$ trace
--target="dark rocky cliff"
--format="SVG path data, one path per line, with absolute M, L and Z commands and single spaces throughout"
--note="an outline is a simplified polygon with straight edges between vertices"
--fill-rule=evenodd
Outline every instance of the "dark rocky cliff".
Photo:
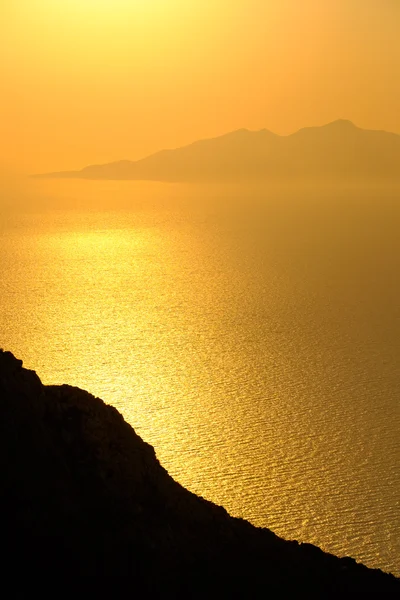
M 117 410 L 86 392 L 70 386 L 44 386 L 35 372 L 24 369 L 21 362 L 8 352 L 0 351 L 0 499 L 3 558 L 0 564 L 3 574 L 47 575 L 70 578 L 75 575 L 96 575 L 92 589 L 101 591 L 103 576 L 120 575 L 129 577 L 129 590 L 147 597 L 276 597 L 295 596 L 330 598 L 374 596 L 382 598 L 400 597 L 400 580 L 376 570 L 369 569 L 348 558 L 339 559 L 310 545 L 284 541 L 268 530 L 256 528 L 245 521 L 230 517 L 225 510 L 190 493 L 172 479 L 157 461 L 153 448 L 144 442 L 124 420 Z

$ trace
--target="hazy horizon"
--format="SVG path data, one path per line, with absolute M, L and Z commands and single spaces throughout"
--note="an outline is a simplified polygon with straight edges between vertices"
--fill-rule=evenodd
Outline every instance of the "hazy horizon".
M 0 67 L 0 87 L 3 108 L 0 118 L 3 145 L 0 154 L 0 165 L 22 172 L 34 173 L 74 169 L 80 165 L 105 163 L 124 158 L 136 160 L 163 148 L 178 148 L 198 139 L 215 137 L 244 127 L 253 130 L 266 129 L 285 135 L 307 126 L 318 126 L 344 117 L 364 128 L 400 132 L 400 89 L 397 82 L 400 59 L 399 27 L 400 5 L 392 0 L 327 0 L 322 3 L 318 0 L 249 0 L 215 0 L 212 5 L 198 0 L 146 0 L 103 0 L 94 3 L 87 0 L 70 0 L 64 3 L 51 0 L 3 0 L 0 12 L 0 45 L 3 57 Z
M 200 142 L 205 142 L 217 140 L 242 132 L 247 132 L 251 134 L 263 133 L 270 134 L 279 138 L 289 138 L 304 131 L 322 129 L 334 124 L 347 123 L 356 129 L 366 131 L 371 131 L 377 133 L 392 134 L 400 137 L 400 133 L 383 129 L 372 129 L 361 127 L 349 119 L 345 118 L 339 118 L 325 123 L 310 125 L 306 124 L 292 131 L 285 133 L 278 133 L 264 127 L 257 129 L 250 129 L 246 127 L 241 127 L 231 131 L 225 131 L 218 135 L 191 140 L 181 146 L 173 147 L 157 147 L 145 154 L 134 159 L 128 156 L 121 156 L 115 160 L 96 164 L 91 160 L 90 165 L 101 166 L 107 164 L 121 162 L 135 162 L 143 160 L 166 151 L 179 150 L 193 146 Z M 64 170 L 47 171 L 42 173 L 35 173 L 12 166 L 4 162 L 0 164 L 0 180 L 5 177 L 24 178 L 29 178 L 33 176 L 64 172 Z M 71 171 L 83 169 L 89 165 L 77 165 Z
M 368 131 L 373 131 L 377 133 L 387 133 L 400 136 L 400 133 L 397 133 L 380 129 L 368 129 L 359 127 L 357 124 L 345 118 L 339 118 L 332 121 L 316 125 L 304 125 L 298 129 L 295 130 L 288 133 L 280 134 L 265 127 L 258 129 L 250 129 L 246 127 L 240 127 L 237 129 L 231 131 L 227 131 L 219 135 L 191 140 L 186 144 L 176 147 L 168 147 L 156 148 L 148 154 L 141 156 L 134 160 L 128 156 L 124 156 L 112 162 L 123 162 L 127 161 L 134 162 L 142 160 L 165 151 L 178 150 L 190 147 L 200 142 L 205 142 L 217 140 L 225 138 L 244 132 L 252 134 L 262 134 L 260 133 L 270 134 L 279 138 L 289 138 L 298 134 L 305 130 L 320 129 L 337 124 L 347 124 L 357 129 Z M 37 175 L 34 173 L 26 173 L 29 175 Z M 82 168 L 82 166 L 77 165 L 77 167 Z
M 246 184 L 257 181 L 267 183 L 284 185 L 288 183 L 302 185 L 306 182 L 329 186 L 345 182 L 362 185 L 369 183 L 398 186 L 400 182 L 400 136 L 390 132 L 361 129 L 348 120 L 338 120 L 319 127 L 306 127 L 286 136 L 280 136 L 266 129 L 253 131 L 243 128 L 215 138 L 197 140 L 188 145 L 174 149 L 165 149 L 135 161 L 124 159 L 100 165 L 89 165 L 76 171 L 63 171 L 34 175 L 33 178 L 54 178 L 69 179 L 154 181 L 180 183 L 189 182 L 193 183 L 218 182 Z

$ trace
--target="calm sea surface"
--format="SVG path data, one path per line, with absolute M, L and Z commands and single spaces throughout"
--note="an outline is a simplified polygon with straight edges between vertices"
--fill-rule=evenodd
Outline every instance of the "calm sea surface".
M 25 366 L 36 370 L 44 383 L 67 383 L 84 388 L 117 407 L 140 435 L 155 447 L 160 462 L 185 486 L 259 526 L 269 527 L 281 536 L 311 542 L 337 555 L 350 555 L 370 566 L 400 574 L 400 197 L 360 196 L 327 194 L 311 198 L 267 197 L 201 202 L 198 195 L 193 199 L 140 201 L 132 191 L 130 207 L 115 211 L 76 210 L 36 212 L 4 216 L 0 231 L 0 345 L 24 360 Z

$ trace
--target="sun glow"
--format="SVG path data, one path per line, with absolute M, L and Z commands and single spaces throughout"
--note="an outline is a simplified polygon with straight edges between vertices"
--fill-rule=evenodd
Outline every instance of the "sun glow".
M 46 11 L 50 11 L 54 13 L 83 15 L 86 14 L 101 16 L 102 15 L 112 19 L 123 14 L 124 16 L 146 14 L 154 13 L 158 11 L 169 12 L 174 10 L 182 4 L 181 0 L 71 0 L 65 1 L 43 0 L 39 3 Z
M 260 129 L 265 127 L 278 133 L 287 134 L 306 125 L 317 125 L 345 117 L 364 127 L 400 132 L 398 69 L 400 58 L 397 4 L 390 0 L 366 3 L 361 1 L 309 0 L 302 3 L 291 0 L 71 0 L 0 0 L 0 82 L 2 147 L 0 161 L 33 172 L 69 169 L 125 158 L 135 159 L 163 148 L 181 146 L 199 138 L 212 137 L 240 128 Z

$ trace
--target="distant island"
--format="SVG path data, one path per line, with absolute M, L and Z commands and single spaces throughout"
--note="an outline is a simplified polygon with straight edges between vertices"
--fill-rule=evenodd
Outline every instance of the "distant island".
M 2 541 L 3 552 L 0 570 L 5 575 L 32 581 L 68 581 L 77 576 L 91 576 L 92 591 L 102 592 L 106 576 L 124 576 L 124 585 L 116 585 L 113 596 L 123 591 L 149 598 L 234 598 L 311 598 L 399 598 L 400 580 L 379 570 L 369 569 L 350 558 L 337 558 L 312 545 L 283 540 L 267 529 L 260 529 L 243 520 L 231 517 L 224 509 L 189 492 L 171 478 L 158 461 L 153 448 L 142 440 L 115 409 L 84 391 L 70 386 L 44 386 L 35 372 L 23 368 L 22 361 L 0 349 L 0 437 Z
M 33 177 L 60 178 L 73 178 L 99 180 L 140 180 L 174 182 L 201 182 L 258 181 L 265 182 L 294 181 L 345 181 L 364 182 L 368 181 L 400 183 L 400 135 L 383 131 L 364 130 L 345 120 L 338 120 L 324 126 L 304 128 L 289 136 L 279 136 L 265 129 L 258 131 L 240 130 L 212 139 L 201 140 L 184 147 L 170 150 L 163 150 L 137 161 L 122 160 L 101 165 L 91 165 L 77 171 L 67 171 L 37 175 Z

